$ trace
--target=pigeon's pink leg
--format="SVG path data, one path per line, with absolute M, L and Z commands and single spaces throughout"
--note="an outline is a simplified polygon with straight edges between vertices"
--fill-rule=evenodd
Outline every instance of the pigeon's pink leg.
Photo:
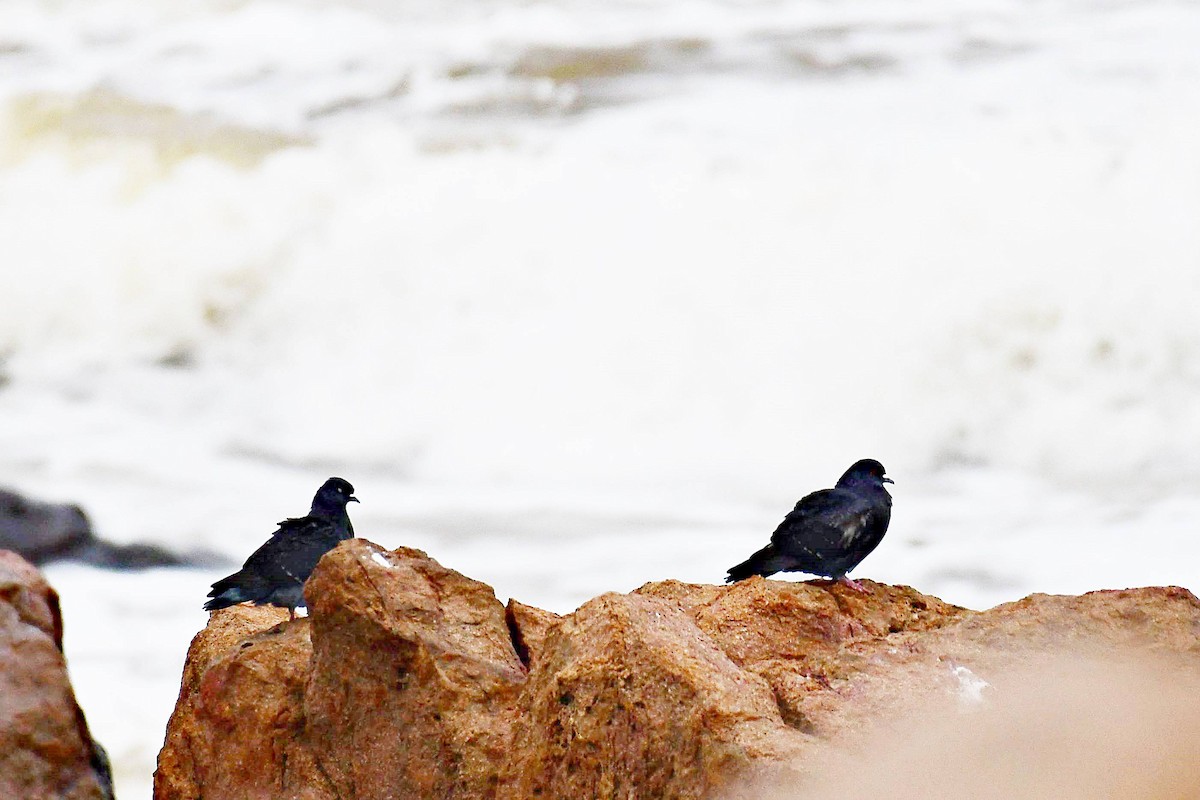
M 845 576 L 841 576 L 837 581 L 854 591 L 865 594 L 870 594 L 870 590 L 865 587 L 861 584 Z

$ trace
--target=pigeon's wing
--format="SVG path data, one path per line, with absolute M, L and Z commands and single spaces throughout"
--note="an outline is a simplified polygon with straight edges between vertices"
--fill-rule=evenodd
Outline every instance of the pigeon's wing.
M 772 543 L 782 552 L 792 553 L 807 551 L 816 554 L 830 554 L 851 548 L 867 528 L 871 517 L 871 505 L 852 493 L 837 489 L 825 489 L 803 497 L 772 534 Z
M 306 525 L 277 533 L 250 556 L 243 569 L 254 572 L 273 584 L 285 584 L 289 582 L 305 582 L 322 555 L 336 546 L 338 539 L 331 524 L 317 520 L 310 520 Z
M 340 518 L 329 519 L 310 516 L 299 518 L 288 518 L 278 523 L 278 529 L 271 535 L 276 536 L 286 533 L 301 533 L 319 527 L 331 527 L 336 531 L 336 535 L 339 540 L 354 538 L 353 527 L 348 516 L 343 513 Z
M 299 518 L 288 518 L 283 520 L 278 523 L 278 529 L 271 535 L 276 536 L 282 533 L 298 531 L 310 527 L 315 521 L 312 517 L 307 516 Z

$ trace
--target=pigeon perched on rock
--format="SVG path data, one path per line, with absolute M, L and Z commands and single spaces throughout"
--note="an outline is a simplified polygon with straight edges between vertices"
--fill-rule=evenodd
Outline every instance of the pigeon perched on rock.
M 844 473 L 834 488 L 816 491 L 802 498 L 773 533 L 769 544 L 744 562 L 729 569 L 726 582 L 740 581 L 753 575 L 768 576 L 780 571 L 799 571 L 834 579 L 857 591 L 866 592 L 865 588 L 846 576 L 881 542 L 890 521 L 892 499 L 883 484 L 894 482 L 885 476 L 885 469 L 877 460 L 865 459 L 857 462 Z
M 321 557 L 341 541 L 355 537 L 347 511 L 348 502 L 358 502 L 351 484 L 341 478 L 331 477 L 316 492 L 309 515 L 299 518 L 289 518 L 279 523 L 279 529 L 247 559 L 241 570 L 214 583 L 203 608 L 210 611 L 249 601 L 256 605 L 273 605 L 287 608 L 291 619 L 295 619 L 295 608 L 304 607 L 303 586 Z

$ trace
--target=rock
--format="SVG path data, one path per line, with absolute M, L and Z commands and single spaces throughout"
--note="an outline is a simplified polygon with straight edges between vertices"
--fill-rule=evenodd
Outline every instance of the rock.
M 413 797 L 472 798 L 493 796 L 525 670 L 512 645 L 503 607 L 489 587 L 444 568 L 419 551 L 402 549 L 390 553 L 362 539 L 345 541 L 321 560 L 305 588 L 310 617 L 283 624 L 286 611 L 240 606 L 214 613 L 207 628 L 191 644 L 180 695 L 155 774 L 154 798 L 404 798 Z
M 957 710 L 972 681 L 984 682 L 994 690 L 1005 690 L 1022 681 L 1026 670 L 1048 661 L 1140 659 L 1151 653 L 1169 654 L 1200 668 L 1200 602 L 1187 591 L 1172 587 L 1089 593 L 1080 597 L 1036 595 L 979 613 L 954 608 L 905 587 L 883 587 L 873 584 L 874 591 L 887 590 L 882 598 L 872 594 L 874 612 L 889 609 L 862 633 L 849 637 L 833 651 L 822 655 L 819 647 L 803 658 L 758 658 L 742 662 L 745 667 L 764 676 L 772 684 L 785 719 L 828 742 L 852 741 L 881 721 L 917 714 L 946 713 Z M 906 603 L 928 606 L 908 622 L 902 620 Z M 834 589 L 842 603 L 862 602 L 848 593 Z M 775 587 L 761 586 L 754 593 L 776 594 Z M 858 619 L 867 620 L 860 605 L 852 613 Z
M 45 503 L 29 499 L 9 489 L 0 488 L 0 548 L 18 553 L 35 564 L 45 563 L 81 548 L 94 538 L 89 520 L 81 508 L 75 505 Z
M 773 691 L 783 722 L 798 731 L 828 738 L 850 719 L 841 696 L 842 681 L 857 679 L 874 657 L 873 647 L 889 648 L 901 633 L 921 635 L 958 622 L 972 613 L 907 587 L 861 581 L 871 592 L 865 595 L 833 582 L 788 583 L 755 577 L 709 593 L 710 587 L 691 587 L 672 581 L 648 584 L 637 592 L 666 598 L 691 597 L 689 602 L 678 605 L 696 620 L 698 626 L 741 668 L 764 678 Z M 871 706 L 868 715 L 882 710 Z
M 105 752 L 92 739 L 83 714 L 73 695 L 62 650 L 62 622 L 57 595 L 38 570 L 15 553 L 0 550 L 0 797 L 29 800 L 93 800 L 113 797 Z
M 1014 798 L 1180 800 L 1200 797 L 1200 685 L 1195 668 L 1181 669 L 1177 659 L 1140 658 L 1127 663 L 1072 657 L 1043 657 L 1020 670 L 988 675 L 998 681 L 969 703 L 952 710 L 926 707 L 900 717 L 878 719 L 852 747 L 827 748 L 814 773 L 802 787 L 757 786 L 759 800 L 818 800 L 843 794 L 848 785 L 862 797 L 1004 800 Z
M 506 607 L 505 615 L 514 647 L 523 664 L 529 668 L 540 658 L 548 630 L 561 619 L 559 615 L 510 599 Z
M 390 553 L 360 539 L 342 544 L 322 559 L 304 591 L 313 621 L 313 658 L 305 699 L 309 733 L 338 798 L 434 797 L 446 800 L 493 797 L 500 764 L 507 754 L 512 716 L 526 673 L 511 640 L 503 609 L 490 587 L 443 567 L 420 551 L 403 548 Z
M 334 797 L 331 792 L 320 793 L 323 782 L 301 738 L 304 732 L 303 697 L 311 650 L 309 621 L 303 618 L 285 626 L 287 611 L 272 607 L 238 606 L 212 613 L 209 625 L 194 638 L 190 646 L 180 693 L 155 775 L 154 797 L 300 797 L 315 800 Z
M 0 549 L 12 550 L 37 566 L 59 560 L 76 561 L 103 568 L 135 570 L 166 566 L 212 566 L 225 563 L 224 557 L 201 551 L 181 556 L 157 545 L 143 543 L 117 544 L 97 537 L 85 512 L 78 505 L 47 503 L 29 499 L 12 490 L 0 488 Z
M 587 603 L 550 630 L 524 692 L 498 797 L 508 800 L 536 797 L 561 798 L 673 798 L 706 796 L 711 790 L 753 773 L 759 765 L 786 762 L 804 742 L 783 723 L 767 682 L 738 668 L 700 629 L 691 616 L 657 597 L 608 594 Z
M 919 733 L 934 720 L 982 720 L 1039 681 L 1056 680 L 1066 663 L 1102 675 L 1117 662 L 1200 685 L 1200 602 L 1186 590 L 1169 587 L 1091 593 L 1076 598 L 1037 595 L 983 612 L 968 611 L 906 587 L 865 582 L 866 595 L 826 581 L 795 583 L 754 578 L 728 587 L 655 582 L 626 595 L 605 594 L 562 617 L 513 601 L 503 608 L 489 589 L 409 549 L 387 552 L 361 539 L 344 543 L 322 559 L 305 589 L 311 618 L 281 625 L 282 611 L 239 607 L 215 614 L 192 647 L 156 776 L 155 800 L 246 798 L 472 798 L 504 800 L 535 798 L 712 798 L 728 800 L 830 796 L 830 787 L 854 782 L 855 768 L 835 772 L 845 755 L 882 740 L 923 743 L 922 756 L 936 766 L 937 739 Z M 1010 781 L 958 796 L 1056 796 L 1052 781 L 1039 789 L 1008 775 Z M 1127 705 L 1110 721 L 1114 732 L 1137 716 Z M 1044 743 L 1070 757 L 1070 733 Z M 925 797 L 921 790 L 902 786 L 879 796 Z M 1193 754 L 1200 735 L 1178 746 Z M 1200 725 L 1200 711 L 1179 729 Z

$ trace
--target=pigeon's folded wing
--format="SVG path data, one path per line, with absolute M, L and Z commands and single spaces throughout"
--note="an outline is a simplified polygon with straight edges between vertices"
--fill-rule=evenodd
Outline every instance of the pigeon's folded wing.
M 777 527 L 771 538 L 772 543 L 783 551 L 791 550 L 798 538 L 816 547 L 847 546 L 866 528 L 871 510 L 871 505 L 851 492 L 835 489 L 826 489 L 805 496 Z
M 332 525 L 311 520 L 309 525 L 288 532 L 284 535 L 276 534 L 248 558 L 244 569 L 256 573 L 271 583 L 293 581 L 304 582 L 322 556 L 336 545 L 338 540 L 332 533 Z

